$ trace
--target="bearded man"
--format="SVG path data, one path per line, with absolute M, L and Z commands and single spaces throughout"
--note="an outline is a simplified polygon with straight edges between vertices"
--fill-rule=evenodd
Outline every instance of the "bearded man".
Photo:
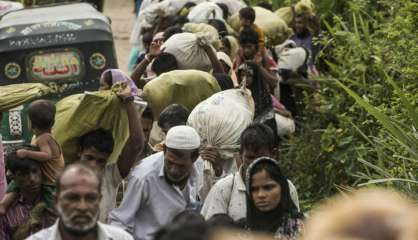
M 56 207 L 58 212 L 59 218 L 54 225 L 35 234 L 29 237 L 28 240 L 73 240 L 77 239 L 88 240 L 105 240 L 109 239 L 118 240 L 132 240 L 133 238 L 127 233 L 121 229 L 98 222 L 99 214 L 99 206 L 101 198 L 101 181 L 95 171 L 85 165 L 79 164 L 74 164 L 66 168 L 62 174 L 57 180 Z
M 199 161 L 196 161 L 199 155 L 200 139 L 199 135 L 192 127 L 182 125 L 173 127 L 168 131 L 165 143 L 162 151 L 142 160 L 142 162 L 133 169 L 128 180 L 128 186 L 120 207 L 112 211 L 109 216 L 109 220 L 111 225 L 124 229 L 131 233 L 136 240 L 150 240 L 154 238 L 154 234 L 163 226 L 171 222 L 175 216 L 187 209 L 198 212 L 200 209 L 200 200 L 198 194 L 200 188 Z

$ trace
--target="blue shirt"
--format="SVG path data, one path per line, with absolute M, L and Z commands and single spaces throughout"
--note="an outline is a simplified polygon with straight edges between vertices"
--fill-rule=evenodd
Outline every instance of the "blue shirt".
M 136 240 L 152 240 L 155 232 L 165 225 L 170 223 L 175 216 L 185 210 L 194 208 L 200 204 L 198 195 L 199 187 L 199 179 L 197 161 L 193 166 L 193 168 L 186 185 L 182 190 L 176 186 L 167 182 L 164 176 L 164 157 L 163 152 L 159 152 L 148 157 L 142 160 L 141 163 L 134 168 L 129 176 L 127 189 L 120 207 L 112 211 L 109 216 L 109 223 L 114 226 L 124 229 L 131 233 Z

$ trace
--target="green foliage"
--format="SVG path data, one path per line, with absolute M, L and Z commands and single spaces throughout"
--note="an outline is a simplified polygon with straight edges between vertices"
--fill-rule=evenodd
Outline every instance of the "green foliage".
M 418 37 L 418 4 L 411 0 L 392 1 L 388 0 L 351 0 L 349 1 L 313 1 L 317 3 L 322 2 L 316 8 L 320 16 L 331 16 L 330 11 L 334 14 L 330 21 L 324 21 L 324 35 L 320 41 L 323 47 L 321 60 L 326 63 L 327 69 L 317 80 L 321 83 L 320 93 L 311 93 L 306 98 L 306 105 L 303 129 L 292 138 L 285 142 L 281 150 L 281 161 L 287 170 L 290 177 L 296 184 L 304 207 L 309 208 L 320 200 L 333 194 L 340 189 L 378 184 L 399 189 L 418 199 L 418 114 L 417 110 L 418 102 Z M 345 2 L 344 6 L 339 6 L 337 2 Z

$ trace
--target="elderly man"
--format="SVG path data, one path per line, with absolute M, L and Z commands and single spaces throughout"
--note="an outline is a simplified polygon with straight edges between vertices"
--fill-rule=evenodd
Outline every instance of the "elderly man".
M 126 193 L 120 207 L 112 211 L 109 216 L 109 221 L 111 225 L 120 227 L 132 233 L 136 240 L 147 240 L 152 239 L 155 232 L 164 225 L 170 223 L 175 216 L 186 209 L 193 209 L 198 211 L 200 203 L 198 193 L 200 184 L 199 183 L 198 166 L 196 161 L 199 155 L 200 138 L 197 132 L 192 128 L 188 126 L 177 126 L 170 129 L 167 134 L 163 152 L 160 152 L 150 156 L 133 169 L 130 176 Z
M 33 235 L 28 238 L 30 240 L 55 240 L 59 239 L 66 240 L 78 239 L 89 240 L 132 240 L 131 236 L 123 230 L 98 222 L 99 212 L 99 205 L 101 198 L 101 178 L 91 169 L 85 165 L 75 164 L 68 167 L 57 180 L 57 197 L 56 206 L 59 216 L 59 218 L 54 225 Z
M 17 187 L 19 188 L 17 200 L 8 209 L 6 214 L 0 217 L 0 240 L 23 239 L 43 228 L 48 227 L 54 223 L 56 216 L 50 205 L 49 207 L 44 198 L 42 184 L 42 175 L 39 164 L 37 161 L 27 158 L 19 159 L 15 152 L 7 155 L 7 167 L 12 174 Z

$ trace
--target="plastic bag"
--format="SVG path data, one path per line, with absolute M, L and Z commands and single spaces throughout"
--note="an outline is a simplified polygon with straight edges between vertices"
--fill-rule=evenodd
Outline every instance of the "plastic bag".
M 0 112 L 16 107 L 46 95 L 53 91 L 51 88 L 43 84 L 39 83 L 24 83 L 22 84 L 15 84 L 4 86 L 0 86 Z
M 204 23 L 187 23 L 183 26 L 183 30 L 184 32 L 197 33 L 205 33 L 208 39 L 212 45 L 216 50 L 220 49 L 222 43 L 219 39 L 219 35 L 217 29 L 212 26 L 208 24 Z
M 261 28 L 264 32 L 266 37 L 266 44 L 269 46 L 274 46 L 282 43 L 292 35 L 293 31 L 288 26 L 285 21 L 282 20 L 279 16 L 272 12 L 266 9 L 259 7 L 253 7 L 256 13 L 256 17 L 255 24 Z M 238 14 L 233 15 L 228 22 L 235 31 L 239 32 L 240 27 Z
M 212 68 L 211 62 L 204 49 L 199 46 L 199 37 L 206 37 L 200 34 L 186 33 L 180 33 L 172 36 L 163 44 L 161 48 L 166 50 L 163 51 L 169 53 L 175 56 L 178 63 L 179 69 L 195 69 L 209 72 Z
M 52 133 L 54 137 L 62 147 L 66 164 L 74 162 L 78 160 L 78 154 L 80 150 L 79 142 L 79 138 L 86 133 L 99 128 L 110 129 L 114 140 L 114 148 L 112 153 L 108 159 L 108 163 L 113 163 L 117 162 L 119 156 L 129 136 L 129 127 L 126 109 L 120 99 L 110 90 L 104 91 L 88 92 L 81 94 L 72 95 L 61 100 L 56 105 L 57 110 L 55 120 L 55 124 L 52 129 Z
M 177 103 L 186 107 L 187 109 L 192 110 L 197 104 L 211 96 L 215 93 L 221 91 L 216 79 L 210 74 L 202 71 L 194 70 L 175 70 L 161 75 L 147 83 L 144 87 L 144 90 L 142 96 L 148 103 L 152 110 L 154 116 L 158 116 L 164 108 L 171 104 Z

